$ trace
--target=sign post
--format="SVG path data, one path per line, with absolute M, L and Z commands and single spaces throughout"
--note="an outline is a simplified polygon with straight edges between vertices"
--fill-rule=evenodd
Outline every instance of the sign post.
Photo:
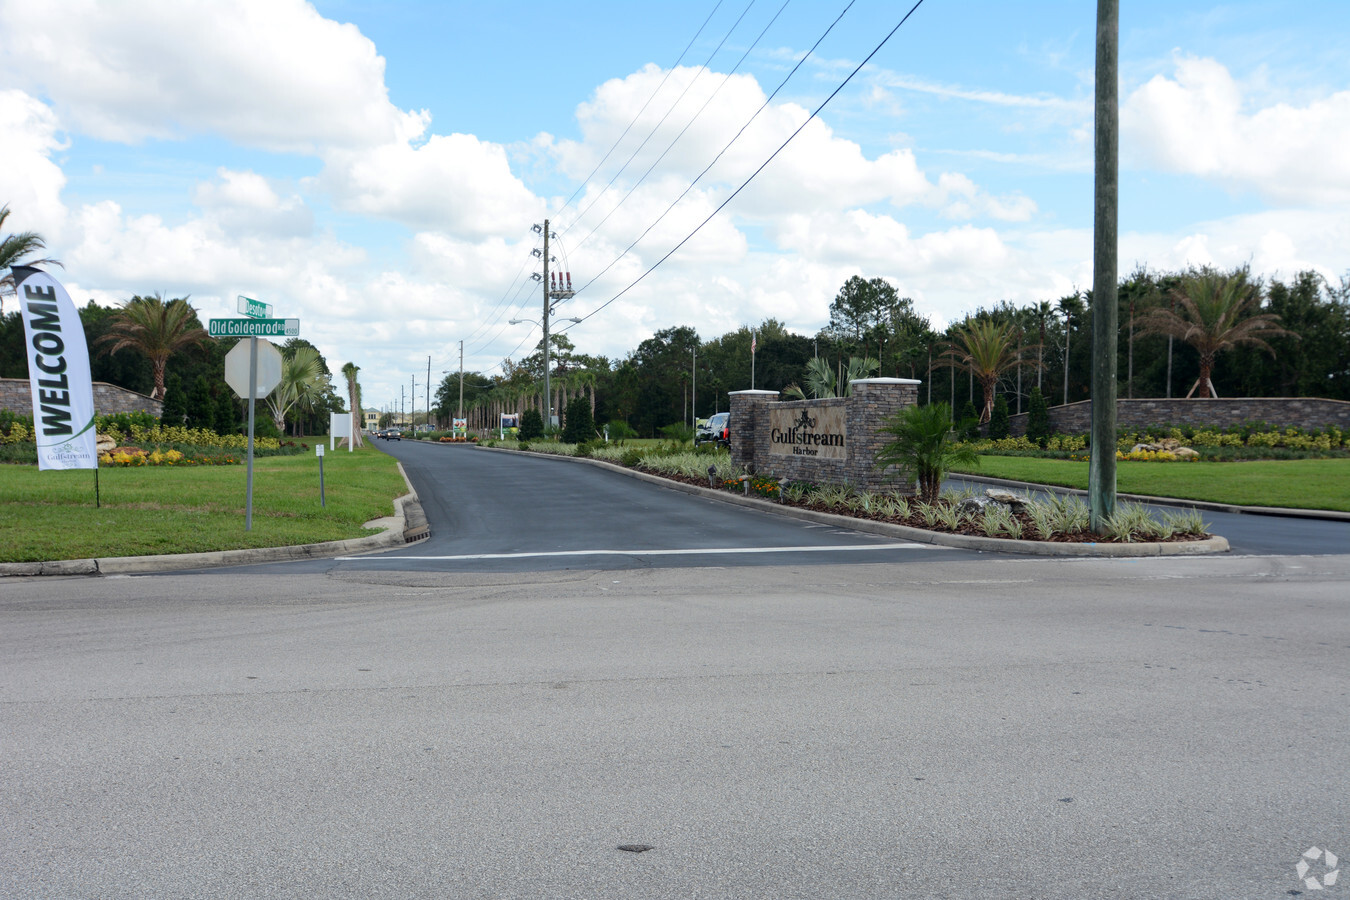
M 315 449 L 319 464 L 321 500 L 321 506 L 326 508 L 326 500 L 324 490 L 324 469 L 323 465 L 325 449 L 321 443 L 317 443 Z
M 247 344 L 240 342 L 225 356 L 225 376 L 227 384 L 240 396 L 248 401 L 248 428 L 245 531 L 251 530 L 252 515 L 254 439 L 255 433 L 255 401 L 266 397 L 280 383 L 283 361 L 280 352 L 268 341 L 250 337 Z

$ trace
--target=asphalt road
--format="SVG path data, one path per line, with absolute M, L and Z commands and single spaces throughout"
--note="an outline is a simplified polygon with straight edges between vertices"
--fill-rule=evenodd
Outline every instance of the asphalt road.
M 431 529 L 431 539 L 389 553 L 332 560 L 313 560 L 240 568 L 239 572 L 308 573 L 352 571 L 497 572 L 783 565 L 785 559 L 812 564 L 837 564 L 863 557 L 891 560 L 945 558 L 952 554 L 976 560 L 981 554 L 894 540 L 740 508 L 564 459 L 410 441 L 378 442 L 378 447 L 399 459 L 417 491 Z
M 1347 854 L 1347 686 L 1350 682 L 1350 558 L 993 559 L 975 566 L 956 555 L 881 563 L 475 575 L 414 571 L 5 579 L 0 591 L 0 897 L 559 898 L 1283 898 L 1303 889 L 1294 866 L 1311 846 Z
M 409 443 L 392 447 L 423 495 L 433 539 L 381 556 L 138 577 L 0 578 L 0 897 L 561 898 L 1274 898 L 1312 892 L 1294 866 L 1319 847 L 1309 878 L 1326 875 L 1321 849 L 1350 855 L 1350 745 L 1345 740 L 1350 667 L 1350 555 L 1260 555 L 1106 560 L 1044 559 L 915 547 L 716 503 L 573 463 Z M 1292 521 L 1243 516 L 1276 534 Z

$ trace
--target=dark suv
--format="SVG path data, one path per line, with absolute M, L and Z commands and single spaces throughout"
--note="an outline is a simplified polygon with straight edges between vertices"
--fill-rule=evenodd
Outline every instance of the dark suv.
M 721 412 L 710 417 L 706 424 L 699 425 L 694 440 L 695 446 L 708 442 L 714 442 L 721 446 L 729 446 L 729 412 Z

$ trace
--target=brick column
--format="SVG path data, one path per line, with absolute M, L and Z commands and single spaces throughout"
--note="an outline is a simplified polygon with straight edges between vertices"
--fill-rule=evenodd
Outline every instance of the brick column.
M 767 464 L 769 436 L 768 427 L 767 404 L 777 399 L 780 392 L 760 390 L 730 392 L 730 415 L 729 422 L 732 463 L 758 471 L 762 463 Z
M 846 416 L 850 447 L 848 466 L 848 478 L 851 483 L 872 490 L 879 490 L 886 485 L 884 474 L 875 468 L 875 457 L 881 446 L 889 442 L 890 436 L 878 432 L 889 419 L 903 409 L 917 403 L 919 381 L 914 379 L 888 378 L 871 378 L 851 381 L 851 394 Z

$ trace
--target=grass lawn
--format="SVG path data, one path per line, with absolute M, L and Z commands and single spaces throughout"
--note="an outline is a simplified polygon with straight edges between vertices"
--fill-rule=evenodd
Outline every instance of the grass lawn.
M 36 465 L 0 465 L 0 563 L 177 553 L 293 545 L 367 536 L 363 522 L 393 514 L 393 499 L 407 491 L 394 459 L 369 445 L 352 453 L 342 449 L 326 454 L 324 461 L 325 508 L 320 503 L 318 459 L 313 454 L 255 459 L 252 531 L 244 531 L 246 466 L 101 468 L 98 474 L 102 507 L 95 508 L 95 475 L 93 470 L 39 471 Z
M 1244 505 L 1350 511 L 1350 459 L 1314 459 L 1310 460 L 1270 460 L 1231 462 L 1162 462 L 1118 461 L 1117 466 L 1117 488 L 1119 492 Z M 962 471 L 999 478 L 1088 489 L 1088 462 L 1016 457 L 982 456 L 980 467 Z

